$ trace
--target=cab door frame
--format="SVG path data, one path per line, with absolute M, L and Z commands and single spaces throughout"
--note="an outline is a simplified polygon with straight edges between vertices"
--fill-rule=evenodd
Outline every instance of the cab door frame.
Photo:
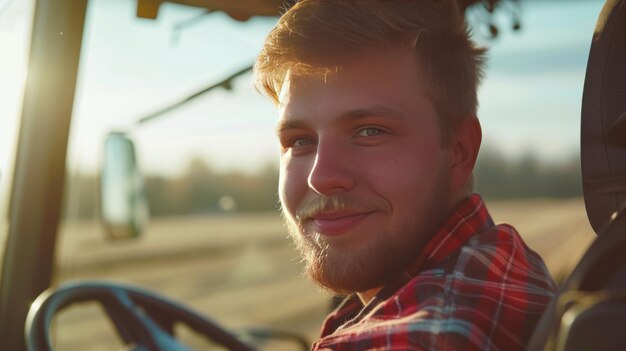
M 66 154 L 86 9 L 87 0 L 40 0 L 35 2 L 27 75 L 22 106 L 19 135 L 9 206 L 9 225 L 0 279 L 0 337 L 3 349 L 20 351 L 26 349 L 24 335 L 24 322 L 31 303 L 39 294 L 51 285 L 58 226 L 62 213 L 63 193 L 66 165 Z

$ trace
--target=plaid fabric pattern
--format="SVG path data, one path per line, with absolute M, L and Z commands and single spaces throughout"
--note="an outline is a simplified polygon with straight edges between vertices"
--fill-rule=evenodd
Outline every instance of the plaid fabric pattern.
M 465 199 L 444 225 L 434 236 L 413 265 L 395 281 L 384 288 L 364 307 L 356 295 L 349 296 L 324 322 L 321 339 L 314 343 L 313 350 L 506 350 L 523 350 L 532 333 L 535 325 L 556 289 L 555 285 L 541 258 L 525 244 L 514 228 L 505 224 L 494 224 L 480 196 L 475 194 Z

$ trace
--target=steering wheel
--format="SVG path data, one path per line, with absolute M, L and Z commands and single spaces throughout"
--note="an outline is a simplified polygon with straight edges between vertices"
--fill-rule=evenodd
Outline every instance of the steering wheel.
M 57 288 L 44 291 L 32 304 L 26 319 L 25 334 L 28 351 L 51 351 L 50 332 L 53 316 L 58 312 L 75 303 L 93 301 L 101 303 L 122 339 L 129 345 L 133 345 L 135 351 L 186 351 L 191 350 L 175 339 L 173 328 L 175 323 L 183 323 L 212 341 L 230 350 L 237 351 L 252 351 L 252 347 L 245 344 L 214 322 L 180 304 L 165 298 L 153 292 L 137 287 L 115 283 L 99 281 L 68 282 Z

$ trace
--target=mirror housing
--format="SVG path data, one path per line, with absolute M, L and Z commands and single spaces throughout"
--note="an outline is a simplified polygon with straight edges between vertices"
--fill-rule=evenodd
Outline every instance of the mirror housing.
M 108 238 L 116 240 L 138 238 L 148 221 L 148 207 L 144 191 L 143 180 L 139 171 L 133 142 L 122 132 L 110 132 L 106 138 L 105 145 L 103 165 L 100 177 L 100 213 Z

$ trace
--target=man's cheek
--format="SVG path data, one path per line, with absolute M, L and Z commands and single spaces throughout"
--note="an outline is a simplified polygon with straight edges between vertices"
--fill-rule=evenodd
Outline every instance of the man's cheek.
M 288 164 L 281 167 L 279 178 L 279 197 L 283 211 L 287 211 L 291 215 L 295 215 L 298 204 L 306 191 L 306 177 L 291 166 Z

